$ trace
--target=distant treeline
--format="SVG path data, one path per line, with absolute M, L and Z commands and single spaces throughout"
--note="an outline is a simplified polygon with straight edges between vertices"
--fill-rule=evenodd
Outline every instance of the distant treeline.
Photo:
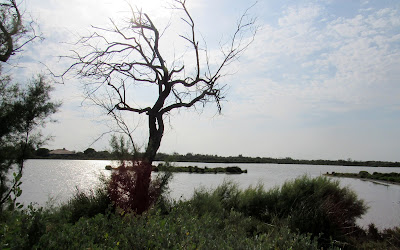
M 400 167 L 400 162 L 367 161 L 340 160 L 305 160 L 293 159 L 289 157 L 285 158 L 256 157 L 248 157 L 240 155 L 238 156 L 227 156 L 229 157 L 214 155 L 209 155 L 195 154 L 189 153 L 185 155 L 182 155 L 175 153 L 171 155 L 162 153 L 158 153 L 156 157 L 157 162 L 158 161 L 190 162 L 222 163 L 264 163 L 287 164 L 293 164 L 316 165 L 330 165 L 353 166 L 360 166 L 383 167 Z
M 117 159 L 117 157 L 112 153 L 106 150 L 102 151 L 97 151 L 93 148 L 89 148 L 82 152 L 75 152 L 68 154 L 53 154 L 51 153 L 52 151 L 46 148 L 40 148 L 36 150 L 31 150 L 28 158 L 33 159 L 61 159 L 82 160 L 110 160 Z
M 263 163 L 286 164 L 320 165 L 329 165 L 352 166 L 386 167 L 400 167 L 400 162 L 370 161 L 355 161 L 350 159 L 346 160 L 305 160 L 293 159 L 289 157 L 285 158 L 255 157 L 249 157 L 240 155 L 236 156 L 225 156 L 197 154 L 190 153 L 184 154 L 172 153 L 174 154 L 158 153 L 157 154 L 154 161 L 184 162 L 193 162 L 216 163 Z M 107 151 L 97 151 L 92 148 L 89 148 L 84 151 L 69 155 L 51 155 L 49 149 L 44 148 L 40 148 L 32 151 L 30 158 L 51 159 L 79 159 L 86 160 L 95 159 L 112 160 L 117 158 L 114 154 Z

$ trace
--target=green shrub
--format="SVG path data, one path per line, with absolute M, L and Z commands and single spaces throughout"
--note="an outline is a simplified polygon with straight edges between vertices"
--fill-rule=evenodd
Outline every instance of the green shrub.
M 43 208 L 36 208 L 31 203 L 26 210 L 20 210 L 2 211 L 0 223 L 0 249 L 29 249 L 38 242 L 42 235 L 46 233 L 46 221 L 48 214 Z
M 201 215 L 208 213 L 216 214 L 220 215 L 224 215 L 228 213 L 232 210 L 237 210 L 239 203 L 239 197 L 242 191 L 238 187 L 237 185 L 231 182 L 225 182 L 212 191 L 209 191 L 203 188 L 195 190 L 193 197 L 188 202 L 194 214 Z
M 77 189 L 77 190 L 73 197 L 64 205 L 60 207 L 60 213 L 65 213 L 66 218 L 68 222 L 74 223 L 78 221 L 82 217 L 90 218 L 100 213 L 104 214 L 111 206 L 111 202 L 108 196 L 107 190 L 103 187 L 100 187 L 95 190 L 91 190 L 87 192 L 83 192 Z
M 345 236 L 355 230 L 359 230 L 355 223 L 357 218 L 364 214 L 366 207 L 363 201 L 358 199 L 354 192 L 346 188 L 339 187 L 339 182 L 331 180 L 325 177 L 311 178 L 303 175 L 303 177 L 287 182 L 280 188 L 274 188 L 268 191 L 264 190 L 262 185 L 251 187 L 243 191 L 239 190 L 237 185 L 227 182 L 224 183 L 212 192 L 206 192 L 205 190 L 197 191 L 191 200 L 189 201 L 195 214 L 200 215 L 208 213 L 227 215 L 232 211 L 236 211 L 246 216 L 252 217 L 265 223 L 273 223 L 272 218 L 277 218 L 281 220 L 286 220 L 291 230 L 300 232 L 302 234 L 310 233 L 312 237 L 319 238 L 322 245 L 325 246 L 331 242 L 331 239 L 338 240 L 345 240 Z
M 218 214 L 224 213 L 224 210 L 220 201 L 216 196 L 207 191 L 203 188 L 202 188 L 195 190 L 195 191 L 192 198 L 184 204 L 190 208 L 190 213 L 196 216 L 200 216 L 207 213 Z
M 276 212 L 279 218 L 288 218 L 289 224 L 292 230 L 299 230 L 300 233 L 310 233 L 314 236 L 318 236 L 322 233 L 321 242 L 328 243 L 331 238 L 337 240 L 344 240 L 346 235 L 357 229 L 356 219 L 361 217 L 365 213 L 367 208 L 363 201 L 358 199 L 355 193 L 348 188 L 341 188 L 338 181 L 333 181 L 325 177 L 318 177 L 313 179 L 304 175 L 303 177 L 287 182 L 281 187 L 279 191 L 275 190 L 268 192 L 272 197 L 271 200 L 279 201 L 267 209 Z
M 268 193 L 264 190 L 263 185 L 260 184 L 255 187 L 250 187 L 242 192 L 241 192 L 238 206 L 238 210 L 248 216 L 252 216 L 265 222 L 270 222 L 274 216 L 275 216 L 276 212 L 273 207 L 278 201 L 276 195 L 271 195 L 279 190 L 275 188 L 269 191 Z
M 43 236 L 35 247 L 43 249 L 105 249 L 109 248 L 130 249 L 317 249 L 316 241 L 310 241 L 310 236 L 294 233 L 286 226 L 267 226 L 256 234 L 249 234 L 250 229 L 266 225 L 234 211 L 230 212 L 223 217 L 212 213 L 206 213 L 197 216 L 190 213 L 191 209 L 187 202 L 177 202 L 169 215 L 163 215 L 155 211 L 139 216 L 128 215 L 122 218 L 118 215 L 114 214 L 105 215 L 99 214 L 91 218 L 83 218 L 74 224 L 64 224 L 49 230 L 47 234 Z
M 361 234 L 360 234 L 355 237 L 350 237 L 349 241 L 349 245 L 354 249 L 400 249 L 400 227 L 396 227 L 391 229 L 385 229 L 380 231 L 376 228 L 374 224 L 370 224 L 367 230 Z
M 366 178 L 370 177 L 370 176 L 369 172 L 365 171 L 360 171 L 359 173 L 359 177 L 362 178 Z
M 233 183 L 228 181 L 219 186 L 214 190 L 212 194 L 226 211 L 229 211 L 237 209 L 240 197 L 241 191 L 236 184 Z

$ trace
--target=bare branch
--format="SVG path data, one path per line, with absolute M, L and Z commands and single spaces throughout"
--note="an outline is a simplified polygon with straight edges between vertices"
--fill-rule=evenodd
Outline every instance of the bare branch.
M 139 114 L 144 114 L 148 117 L 149 139 L 145 155 L 146 159 L 151 162 L 160 145 L 164 130 L 164 116 L 177 109 L 195 107 L 198 103 L 204 106 L 208 103 L 215 103 L 220 114 L 222 109 L 221 102 L 224 98 L 223 86 L 219 86 L 219 80 L 224 74 L 223 70 L 243 53 L 254 39 L 256 29 L 254 29 L 255 20 L 248 18 L 248 9 L 239 19 L 229 43 L 221 47 L 223 58 L 217 65 L 211 66 L 207 45 L 204 40 L 205 48 L 200 48 L 200 43 L 197 39 L 195 22 L 187 8 L 185 0 L 175 0 L 174 11 L 180 12 L 184 16 L 180 19 L 188 29 L 187 35 L 177 35 L 187 44 L 194 61 L 194 72 L 186 72 L 185 63 L 179 64 L 174 60 L 167 63 L 165 56 L 160 46 L 161 34 L 152 19 L 140 10 L 131 8 L 133 16 L 122 26 L 110 19 L 111 28 L 92 27 L 96 30 L 91 35 L 81 38 L 77 44 L 81 47 L 81 51 L 73 51 L 69 59 L 73 59 L 74 63 L 65 71 L 63 75 L 73 72 L 78 78 L 90 80 L 100 84 L 93 84 L 92 90 L 87 93 L 94 97 L 106 87 L 106 91 L 110 91 L 109 100 L 109 105 L 101 105 L 99 98 L 95 99 L 121 127 L 119 128 L 129 134 L 129 130 L 115 113 L 127 111 Z M 155 87 L 156 98 L 151 106 L 141 107 L 132 101 L 128 86 L 138 87 L 143 84 Z M 250 33 L 250 37 L 246 36 Z
M 23 17 L 15 0 L 7 0 L 7 3 L 2 3 L 0 6 L 0 61 L 4 62 L 8 61 L 11 56 L 20 51 L 27 44 L 38 38 L 41 38 L 41 36 L 37 34 L 33 26 L 35 22 L 31 21 L 27 24 L 23 24 Z M 23 40 L 22 44 L 18 44 L 18 41 L 22 39 Z

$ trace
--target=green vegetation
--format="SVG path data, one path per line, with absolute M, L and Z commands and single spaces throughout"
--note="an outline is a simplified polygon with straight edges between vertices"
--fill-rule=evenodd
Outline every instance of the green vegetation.
M 247 173 L 247 170 L 243 170 L 239 167 L 237 166 L 221 167 L 210 168 L 206 167 L 202 168 L 197 166 L 173 166 L 167 163 L 166 164 L 160 163 L 158 165 L 153 167 L 153 171 L 157 172 L 159 171 L 176 172 L 197 173 L 215 173 L 213 174 L 221 173 L 236 174 Z
M 15 202 L 16 198 L 21 195 L 22 191 L 20 188 L 23 169 L 25 160 L 30 157 L 32 152 L 46 141 L 40 134 L 40 129 L 44 124 L 50 120 L 49 117 L 56 112 L 61 104 L 50 101 L 50 93 L 52 88 L 43 75 L 39 75 L 24 84 L 18 83 L 14 83 L 11 76 L 3 73 L 3 65 L 11 59 L 15 54 L 20 53 L 24 46 L 39 37 L 35 34 L 35 22 L 26 20 L 24 14 L 20 12 L 19 7 L 21 5 L 14 0 L 1 1 L 0 8 L 0 116 L 0 212 L 6 203 L 12 206 L 21 206 Z M 7 179 L 9 171 L 14 171 L 12 180 Z
M 327 176 L 340 177 L 358 178 L 370 180 L 376 180 L 388 182 L 393 183 L 400 184 L 400 173 L 390 172 L 392 173 L 383 173 L 373 172 L 373 174 L 368 173 L 370 172 L 365 171 L 361 171 L 358 173 L 338 173 L 334 172 L 330 173 L 326 173 Z
M 88 193 L 79 192 L 67 203 L 59 207 L 37 208 L 30 206 L 26 209 L 5 210 L 1 215 L 1 248 L 22 249 L 28 248 L 33 249 L 104 249 L 108 248 L 123 249 L 298 249 L 342 248 L 388 249 L 400 247 L 400 229 L 396 228 L 379 232 L 372 224 L 366 231 L 355 225 L 355 219 L 361 216 L 366 210 L 365 204 L 349 189 L 339 187 L 338 182 L 332 181 L 325 177 L 311 178 L 305 176 L 286 183 L 281 187 L 265 191 L 261 184 L 241 191 L 235 184 L 228 182 L 211 191 L 201 189 L 196 191 L 192 198 L 188 200 L 172 201 L 167 198 L 165 190 L 144 213 L 139 214 L 119 207 L 109 197 L 109 181 L 95 191 Z

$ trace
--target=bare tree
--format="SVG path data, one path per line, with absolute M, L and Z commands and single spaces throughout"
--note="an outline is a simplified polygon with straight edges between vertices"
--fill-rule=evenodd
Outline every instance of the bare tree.
M 221 101 L 224 97 L 219 81 L 223 74 L 223 69 L 239 56 L 253 41 L 256 31 L 254 19 L 248 17 L 247 10 L 239 19 L 229 43 L 221 45 L 222 59 L 217 66 L 210 63 L 209 54 L 206 47 L 200 47 L 194 21 L 187 8 L 186 0 L 174 0 L 174 11 L 179 11 L 183 15 L 181 19 L 188 28 L 187 35 L 179 35 L 190 49 L 193 67 L 192 71 L 188 73 L 187 66 L 184 62 L 173 61 L 167 62 L 161 50 L 160 42 L 162 35 L 149 16 L 140 10 L 132 11 L 132 18 L 122 27 L 111 21 L 112 28 L 95 28 L 95 32 L 88 36 L 82 38 L 78 43 L 82 49 L 74 52 L 69 58 L 75 61 L 63 75 L 72 72 L 80 78 L 90 80 L 88 97 L 107 109 L 107 112 L 115 118 L 114 111 L 126 111 L 146 115 L 148 119 L 149 138 L 144 157 L 150 163 L 154 160 L 156 153 L 160 146 L 164 131 L 164 117 L 175 109 L 194 107 L 197 103 L 203 105 L 212 102 L 216 104 L 219 112 L 221 112 Z M 132 86 L 138 87 L 145 85 L 154 86 L 157 97 L 152 105 L 143 107 L 138 105 L 132 100 L 128 89 Z M 99 89 L 107 89 L 108 106 L 97 94 Z
M 20 11 L 19 7 L 16 0 L 1 0 L 0 3 L 0 62 L 6 62 L 12 55 L 21 50 L 21 48 L 35 39 L 40 37 L 35 33 L 35 29 L 33 27 L 35 23 L 31 21 L 24 25 L 23 21 L 23 15 Z M 21 38 L 23 38 L 23 42 L 18 43 Z

